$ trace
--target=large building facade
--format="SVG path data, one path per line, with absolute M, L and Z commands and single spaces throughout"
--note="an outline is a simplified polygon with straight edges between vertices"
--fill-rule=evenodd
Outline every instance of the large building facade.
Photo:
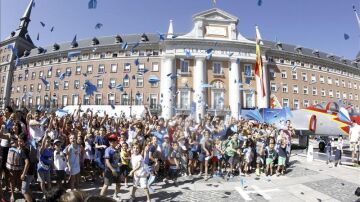
M 154 112 L 168 118 L 178 113 L 187 115 L 193 114 L 202 116 L 207 113 L 223 116 L 227 114 L 237 117 L 243 108 L 256 108 L 262 99 L 269 103 L 270 95 L 275 96 L 283 106 L 298 109 L 314 104 L 342 100 L 359 112 L 360 76 L 360 59 L 352 61 L 319 51 L 277 42 L 263 41 L 261 48 L 265 85 L 266 97 L 258 96 L 258 87 L 254 73 L 256 59 L 254 39 L 247 39 L 238 32 L 238 18 L 222 10 L 215 8 L 193 15 L 193 29 L 187 34 L 178 35 L 174 33 L 172 21 L 170 21 L 168 33 L 160 37 L 156 34 L 118 35 L 111 37 L 102 37 L 68 43 L 59 43 L 43 48 L 35 46 L 27 32 L 32 7 L 30 3 L 20 21 L 19 27 L 6 39 L 0 43 L 0 98 L 1 106 L 10 105 L 32 107 L 39 105 L 56 108 L 61 106 L 82 104 L 87 105 L 146 105 Z M 86 93 L 84 84 L 89 82 L 98 88 L 93 94 Z M 160 82 L 152 82 L 158 78 Z M 121 89 L 117 88 L 121 83 Z

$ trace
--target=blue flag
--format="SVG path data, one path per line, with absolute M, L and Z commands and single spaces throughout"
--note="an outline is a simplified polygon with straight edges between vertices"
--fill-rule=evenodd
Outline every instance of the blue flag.
M 124 50 L 126 50 L 128 47 L 128 43 L 126 42 L 122 44 L 121 48 Z
M 97 5 L 97 0 L 90 0 L 88 4 L 88 9 L 96 9 Z
M 59 77 L 60 80 L 64 80 L 65 76 L 65 73 L 62 73 Z
M 103 25 L 102 23 L 98 23 L 95 25 L 95 29 L 101 29 Z

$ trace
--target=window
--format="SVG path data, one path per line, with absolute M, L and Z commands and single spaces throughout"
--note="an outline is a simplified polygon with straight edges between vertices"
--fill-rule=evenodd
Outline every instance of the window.
M 41 97 L 40 96 L 36 96 L 36 105 L 40 105 L 41 103 Z
M 29 87 L 30 92 L 33 92 L 34 90 L 34 85 L 32 84 L 30 84 L 30 89 Z
M 74 83 L 74 89 L 79 89 L 80 87 L 80 81 L 79 80 L 75 80 Z
M 28 75 L 28 70 L 25 70 L 25 81 L 28 80 L 29 74 Z
M 37 89 L 39 91 L 41 91 L 42 87 L 42 85 L 43 84 L 39 83 Z
M 245 78 L 247 77 L 249 77 L 247 78 L 252 77 L 253 72 L 252 71 L 252 65 L 250 64 L 245 64 L 244 67 L 245 67 L 244 70 L 244 74 Z
M 124 77 L 123 80 L 123 87 L 129 87 L 130 83 L 130 81 L 129 77 Z
M 98 79 L 97 82 L 97 88 L 103 88 L 103 80 L 102 79 Z
M 23 91 L 24 93 L 27 92 L 27 86 L 25 84 L 23 87 Z
M 152 65 L 152 71 L 159 71 L 159 63 L 155 62 L 153 62 Z
M 129 72 L 131 69 L 131 64 L 129 63 L 125 63 L 124 66 L 124 70 L 125 72 Z
M 222 110 L 224 107 L 224 93 L 221 91 L 214 91 L 212 92 L 213 94 L 213 99 L 212 108 L 216 110 Z
M 45 86 L 45 90 L 48 91 L 50 90 L 50 83 L 49 83 Z
M 58 90 L 59 88 L 59 82 L 58 81 L 54 81 L 54 90 Z
M 145 68 L 145 66 L 142 62 L 140 65 L 139 63 L 138 70 L 138 71 L 143 72 Z
M 334 97 L 333 92 L 333 90 L 329 90 L 329 94 L 330 98 L 333 98 Z
M 292 78 L 293 80 L 297 80 L 298 79 L 297 74 L 297 72 L 292 71 Z
M 332 78 L 330 77 L 328 77 L 327 80 L 328 80 L 328 84 L 330 84 L 331 86 L 332 82 Z
M 102 73 L 100 74 L 105 73 L 105 65 L 101 64 L 100 64 L 98 68 L 98 73 Z
M 317 105 L 318 103 L 318 101 L 317 100 L 313 100 L 313 105 Z
M 31 79 L 34 80 L 36 76 L 36 72 L 32 72 L 32 76 Z
M 320 83 L 323 84 L 325 83 L 324 78 L 324 76 L 320 76 Z
M 158 97 L 157 99 L 157 94 L 150 94 L 150 100 L 149 98 L 150 104 L 149 102 L 150 108 L 156 108 L 157 106 L 157 101 Z
M 145 56 L 145 50 L 139 50 L 139 56 Z
M 109 95 L 108 93 L 108 104 L 111 105 L 115 105 L 115 94 L 114 93 L 110 93 Z
M 40 71 L 39 74 L 39 78 L 43 78 L 44 74 L 43 71 Z
M 58 69 L 56 71 L 56 77 L 59 77 L 61 73 L 61 71 L 62 70 Z
M 336 93 L 336 98 L 340 99 L 340 92 L 338 90 Z
M 289 99 L 285 98 L 283 98 L 283 107 L 289 107 Z
M 222 75 L 223 73 L 221 63 L 217 62 L 214 62 L 213 65 L 213 74 L 218 75 Z
M 187 60 L 183 60 L 182 62 L 181 60 L 180 67 L 180 72 L 183 73 L 188 73 L 189 71 L 189 61 Z
M 277 87 L 275 83 L 271 83 L 271 84 L 270 88 L 272 92 L 276 92 L 277 88 L 276 90 Z
M 335 82 L 336 86 L 340 86 L 339 83 L 339 79 L 335 79 Z
M 153 88 L 158 87 L 158 83 L 160 82 L 155 82 L 157 83 L 151 83 L 150 87 L 151 86 Z
M 286 79 L 287 77 L 287 72 L 284 70 L 282 70 L 281 73 L 281 78 Z
M 78 94 L 74 94 L 72 97 L 72 105 L 78 105 L 79 103 L 79 95 Z
M 287 84 L 283 84 L 282 88 L 282 92 L 285 93 L 289 92 L 288 91 L 288 87 Z
M 63 106 L 67 106 L 68 104 L 68 96 L 67 95 L 63 95 L 62 98 L 62 104 Z
M 316 87 L 312 87 L 312 93 L 313 95 L 317 95 L 317 88 Z
M 83 105 L 90 105 L 90 96 L 88 95 L 84 95 L 83 100 Z
M 294 99 L 293 106 L 294 109 L 300 109 L 299 100 L 298 99 Z
M 88 65 L 87 68 L 87 74 L 92 74 L 93 70 L 93 66 L 92 65 Z
M 47 74 L 47 78 L 51 78 L 52 74 L 52 70 L 48 70 Z
M 327 96 L 326 95 L 325 89 L 321 89 L 321 96 L 323 97 Z
M 346 85 L 346 84 L 344 80 L 342 80 L 342 85 L 345 89 Z
M 21 81 L 23 77 L 22 78 L 22 74 L 19 74 L 18 77 L 18 81 Z
M 112 78 L 110 80 L 110 86 L 113 88 L 117 87 L 116 86 L 116 79 Z
M 142 105 L 143 104 L 144 96 L 142 93 L 137 92 L 135 95 L 135 105 Z
M 80 75 L 81 73 L 81 66 L 76 66 L 76 75 Z
M 353 100 L 353 96 L 352 93 L 349 93 L 349 99 L 352 100 Z
M 352 87 L 352 83 L 349 82 L 348 84 L 348 88 L 351 89 Z
M 66 90 L 69 89 L 69 81 L 64 81 L 63 87 L 65 91 Z
M 269 73 L 270 71 L 270 78 L 276 78 L 276 74 L 273 68 L 270 68 Z
M 111 64 L 111 73 L 116 73 L 117 71 L 117 64 Z
M 101 105 L 102 103 L 102 95 L 100 94 L 96 94 L 95 97 L 95 105 Z
M 179 96 L 178 100 L 179 98 L 178 108 L 183 109 L 189 109 L 190 107 L 190 98 L 189 93 L 190 91 L 186 89 L 182 89 L 180 92 Z
M 313 83 L 317 81 L 316 76 L 315 74 L 312 74 L 311 79 L 312 84 Z
M 358 94 L 355 94 L 354 97 L 355 101 L 356 100 L 360 99 L 358 98 Z
M 124 105 L 129 105 L 129 95 L 127 93 L 123 93 L 125 94 L 122 94 L 121 104 Z
M 357 90 L 358 88 L 357 89 L 357 85 L 358 84 L 354 83 L 354 89 Z
M 18 93 L 20 93 L 21 88 L 19 87 L 21 86 L 17 86 L 16 91 Z
M 293 94 L 298 94 L 298 86 L 297 85 L 293 85 Z
M 305 86 L 303 88 L 303 94 L 306 95 L 308 94 L 308 88 L 309 87 Z
M 302 73 L 302 79 L 303 81 L 307 81 L 307 73 Z
M 71 72 L 71 67 L 67 67 L 66 70 L 66 76 L 71 76 L 72 70 Z
M 143 87 L 144 83 L 144 81 L 143 77 L 137 77 L 137 80 L 136 87 Z
M 347 99 L 347 94 L 345 93 L 343 93 L 343 99 Z

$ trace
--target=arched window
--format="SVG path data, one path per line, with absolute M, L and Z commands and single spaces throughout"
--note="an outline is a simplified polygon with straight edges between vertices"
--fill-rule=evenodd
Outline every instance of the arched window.
M 225 94 L 224 83 L 221 81 L 215 81 L 210 84 L 212 85 L 211 92 L 211 108 L 215 110 L 222 110 L 224 109 L 225 99 Z

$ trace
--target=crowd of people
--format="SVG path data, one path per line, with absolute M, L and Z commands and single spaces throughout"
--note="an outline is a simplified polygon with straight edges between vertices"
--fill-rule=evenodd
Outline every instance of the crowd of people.
M 81 111 L 81 104 L 75 112 L 59 117 L 53 112 L 37 111 L 29 112 L 25 109 L 15 111 L 10 107 L 6 107 L 4 113 L 0 116 L 1 164 L 2 185 L 10 192 L 10 202 L 15 200 L 14 192 L 21 192 L 26 201 L 33 201 L 34 197 L 31 190 L 35 182 L 39 182 L 44 201 L 68 201 L 68 197 L 85 197 L 78 193 L 80 185 L 87 181 L 98 181 L 102 183 L 101 192 L 91 198 L 107 196 L 110 185 L 115 184 L 113 199 L 120 200 L 121 196 L 120 191 L 122 186 L 131 187 L 131 201 L 135 200 L 135 193 L 137 189 L 142 189 L 146 194 L 147 201 L 151 201 L 151 194 L 155 191 L 152 187 L 153 183 L 161 181 L 177 186 L 177 177 L 195 175 L 202 178 L 223 177 L 226 181 L 237 175 L 247 176 L 253 173 L 257 176 L 264 175 L 269 176 L 274 175 L 279 176 L 284 175 L 286 167 L 289 162 L 291 143 L 291 138 L 295 133 L 289 120 L 280 128 L 267 124 L 241 119 L 229 118 L 225 120 L 207 115 L 197 123 L 193 118 L 177 115 L 168 120 L 151 114 L 147 107 L 143 119 L 126 118 L 122 115 L 118 117 L 111 117 L 105 112 L 103 118 L 91 110 Z M 71 191 L 54 193 L 53 187 L 65 187 Z M 0 198 L 3 198 L 2 188 L 0 190 Z

